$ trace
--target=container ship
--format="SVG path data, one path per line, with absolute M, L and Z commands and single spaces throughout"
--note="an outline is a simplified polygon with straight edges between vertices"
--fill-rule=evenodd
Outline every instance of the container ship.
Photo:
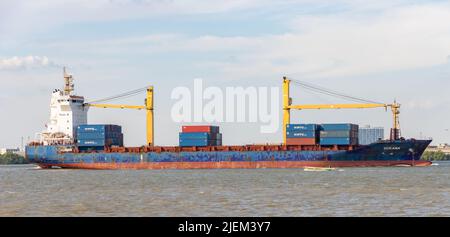
M 337 104 L 293 105 L 289 92 L 291 80 L 283 77 L 283 142 L 275 145 L 252 145 L 230 146 L 222 144 L 222 132 L 219 127 L 210 125 L 196 126 L 182 126 L 179 136 L 179 146 L 158 146 L 154 144 L 153 117 L 153 86 L 144 88 L 147 94 L 144 106 L 86 103 L 83 96 L 73 95 L 74 87 L 73 77 L 64 71 L 64 88 L 53 90 L 50 105 L 50 121 L 46 124 L 46 128 L 40 135 L 39 140 L 29 143 L 26 147 L 26 159 L 44 168 L 99 169 L 217 169 L 290 168 L 327 167 L 417 166 L 430 166 L 431 162 L 419 159 L 432 140 L 407 139 L 400 137 L 399 118 L 400 103 L 387 104 L 367 102 L 358 104 Z M 390 131 L 390 139 L 380 140 L 368 145 L 358 145 L 358 125 L 348 123 L 340 124 L 312 124 L 290 123 L 290 110 L 323 109 L 358 109 L 374 108 L 391 109 L 393 114 L 393 127 Z M 145 110 L 147 114 L 147 144 L 140 147 L 124 147 L 123 137 L 121 126 L 109 124 L 88 124 L 87 114 L 90 107 L 105 108 L 134 109 Z

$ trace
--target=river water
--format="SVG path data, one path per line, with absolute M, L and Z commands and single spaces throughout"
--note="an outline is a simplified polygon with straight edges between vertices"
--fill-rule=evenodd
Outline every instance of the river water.
M 438 162 L 437 166 L 425 167 L 365 168 L 348 168 L 327 172 L 309 172 L 298 169 L 209 170 L 141 170 L 137 171 L 113 170 L 98 171 L 88 170 L 41 170 L 32 165 L 0 166 L 0 216 L 195 216 L 450 216 L 450 162 Z

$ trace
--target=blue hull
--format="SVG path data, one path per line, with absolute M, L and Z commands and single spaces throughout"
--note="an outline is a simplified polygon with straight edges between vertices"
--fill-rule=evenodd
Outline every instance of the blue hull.
M 331 150 L 324 147 L 320 150 L 308 151 L 289 150 L 283 151 L 208 151 L 186 152 L 120 152 L 110 153 L 106 152 L 88 153 L 67 152 L 62 150 L 69 148 L 61 146 L 26 146 L 26 156 L 30 162 L 35 163 L 45 168 L 56 166 L 64 168 L 81 168 L 120 169 L 124 168 L 137 169 L 143 169 L 184 168 L 227 168 L 293 168 L 311 166 L 360 166 L 371 166 L 412 165 L 429 165 L 429 162 L 419 161 L 426 147 L 430 144 L 431 140 L 404 140 L 375 143 L 367 146 L 359 146 L 352 150 Z

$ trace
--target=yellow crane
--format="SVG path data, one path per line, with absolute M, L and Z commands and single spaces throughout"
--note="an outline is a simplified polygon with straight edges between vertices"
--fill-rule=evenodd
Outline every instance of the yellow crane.
M 146 88 L 146 97 L 144 105 L 134 105 L 112 104 L 103 104 L 89 103 L 85 103 L 84 106 L 100 108 L 128 109 L 145 110 L 146 110 L 146 126 L 147 124 L 146 131 L 147 145 L 150 146 L 154 146 L 154 120 L 153 115 L 154 117 L 153 110 L 153 86 L 150 86 Z
M 282 89 L 283 91 L 283 144 L 286 144 L 286 134 L 287 124 L 290 124 L 290 111 L 293 109 L 298 110 L 321 109 L 356 109 L 379 108 L 386 108 L 390 107 L 393 114 L 393 128 L 391 129 L 390 138 L 392 140 L 398 140 L 400 135 L 400 126 L 399 119 L 400 109 L 400 105 L 396 101 L 392 104 L 373 103 L 351 104 L 314 104 L 296 105 L 292 105 L 292 99 L 290 96 L 290 84 L 291 80 L 284 76 Z

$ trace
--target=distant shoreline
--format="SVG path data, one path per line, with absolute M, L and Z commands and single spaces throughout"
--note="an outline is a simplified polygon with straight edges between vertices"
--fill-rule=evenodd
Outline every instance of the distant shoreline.
M 15 165 L 26 164 L 30 164 L 26 159 L 25 157 L 14 153 L 8 153 L 0 155 L 0 165 Z
M 436 151 L 438 152 L 432 151 L 425 151 L 421 158 L 422 160 L 433 161 L 449 161 L 450 159 L 450 154 L 446 154 L 441 151 Z

